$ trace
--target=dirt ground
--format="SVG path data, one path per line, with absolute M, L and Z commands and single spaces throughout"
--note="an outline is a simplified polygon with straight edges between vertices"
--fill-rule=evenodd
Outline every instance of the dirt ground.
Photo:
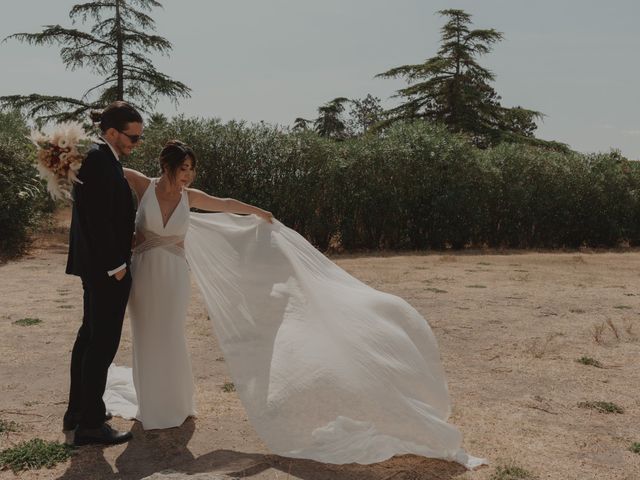
M 19 479 L 112 479 L 137 480 L 168 469 L 190 475 L 207 473 L 254 479 L 357 480 L 447 479 L 488 480 L 500 465 L 510 464 L 525 468 L 541 479 L 584 480 L 640 480 L 640 455 L 628 450 L 632 443 L 640 441 L 640 370 L 637 366 L 640 338 L 640 251 L 598 253 L 586 252 L 562 253 L 500 252 L 429 253 L 337 256 L 332 259 L 343 268 L 372 287 L 404 297 L 426 317 L 438 338 L 453 403 L 451 422 L 463 431 L 465 449 L 473 455 L 488 458 L 491 465 L 470 473 L 455 464 L 412 456 L 397 457 L 379 464 L 338 466 L 271 456 L 253 430 L 235 393 L 223 392 L 222 385 L 231 381 L 197 288 L 194 284 L 187 329 L 197 390 L 198 418 L 174 429 L 144 432 L 138 424 L 117 418 L 112 422 L 116 428 L 134 430 L 134 439 L 130 444 L 105 448 L 83 447 L 67 462 L 52 469 L 22 472 Z M 65 227 L 58 227 L 38 238 L 30 255 L 0 266 L 0 420 L 17 422 L 19 431 L 0 434 L 0 450 L 32 437 L 64 441 L 60 423 L 66 402 L 70 352 L 81 317 L 83 292 L 78 278 L 63 274 L 67 248 Z M 610 401 L 624 409 L 624 414 L 603 413 L 577 405 L 588 401 Z M 116 363 L 130 365 L 131 349 L 130 331 L 127 319 Z M 604 369 L 575 361 L 584 355 L 600 361 Z M 26 327 L 13 323 L 24 318 L 39 318 L 43 323 Z M 3 471 L 0 479 L 17 478 L 11 471 Z

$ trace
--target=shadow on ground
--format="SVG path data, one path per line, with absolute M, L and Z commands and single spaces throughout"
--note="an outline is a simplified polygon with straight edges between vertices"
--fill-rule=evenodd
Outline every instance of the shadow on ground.
M 181 427 L 164 430 L 144 431 L 137 421 L 132 430 L 134 437 L 125 450 L 115 461 L 117 473 L 104 457 L 103 447 L 93 446 L 83 447 L 74 453 L 68 470 L 56 480 L 139 480 L 159 472 L 167 471 L 178 472 L 188 475 L 207 473 L 243 478 L 251 478 L 271 469 L 279 471 L 285 475 L 306 480 L 374 480 L 395 479 L 446 480 L 455 478 L 466 471 L 462 466 L 454 463 L 408 455 L 394 458 L 374 465 L 361 465 L 357 464 L 339 465 L 326 464 L 312 461 L 286 458 L 273 455 L 255 454 L 224 450 L 216 450 L 196 458 L 187 447 L 195 429 L 195 422 L 189 418 Z

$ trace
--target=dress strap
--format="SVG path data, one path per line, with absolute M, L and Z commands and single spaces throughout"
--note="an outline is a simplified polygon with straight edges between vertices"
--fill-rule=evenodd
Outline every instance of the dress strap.
M 152 189 L 151 188 L 154 183 L 155 179 L 154 178 L 150 178 L 150 182 L 149 183 L 145 189 L 142 195 L 138 200 L 138 208 L 140 208 L 140 206 L 145 198 Z
M 187 188 L 183 188 L 182 190 L 183 200 L 187 208 L 187 210 L 190 210 L 189 197 Z

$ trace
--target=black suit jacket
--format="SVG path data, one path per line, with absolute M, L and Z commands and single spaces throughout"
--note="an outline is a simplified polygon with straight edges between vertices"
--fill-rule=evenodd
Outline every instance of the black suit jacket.
M 107 144 L 97 144 L 92 146 L 78 173 L 78 178 L 83 182 L 74 184 L 73 191 L 73 205 L 68 259 L 66 273 L 81 276 L 106 277 L 108 271 L 115 269 L 124 263 L 129 264 L 131 256 L 131 245 L 134 228 L 135 213 L 130 188 L 124 176 L 122 166 L 115 157 Z

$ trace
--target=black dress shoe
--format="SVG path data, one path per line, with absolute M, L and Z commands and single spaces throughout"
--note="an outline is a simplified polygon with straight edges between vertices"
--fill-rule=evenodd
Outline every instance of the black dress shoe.
M 63 418 L 63 431 L 69 431 L 73 430 L 78 426 L 80 418 L 80 414 L 72 414 L 74 415 L 65 414 Z M 108 421 L 113 418 L 111 412 L 106 412 L 104 422 Z
M 104 423 L 103 425 L 97 428 L 91 429 L 80 427 L 76 429 L 74 440 L 74 445 L 79 446 L 93 444 L 114 445 L 124 443 L 128 441 L 132 438 L 131 432 L 120 432 L 114 429 L 108 424 Z

